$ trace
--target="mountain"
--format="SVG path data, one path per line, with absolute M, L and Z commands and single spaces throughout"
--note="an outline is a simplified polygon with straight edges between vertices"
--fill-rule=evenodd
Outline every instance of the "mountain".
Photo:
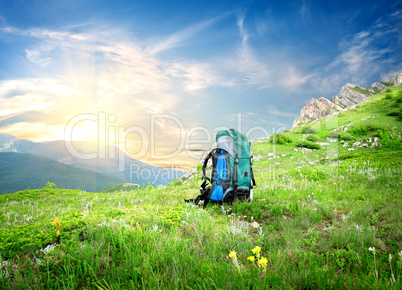
M 313 120 L 334 114 L 338 112 L 346 110 L 366 100 L 371 96 L 385 89 L 389 86 L 401 84 L 402 82 L 402 72 L 398 77 L 394 77 L 387 83 L 380 83 L 376 82 L 372 84 L 370 88 L 365 87 L 350 83 L 348 83 L 341 88 L 339 95 L 333 96 L 331 100 L 321 97 L 318 100 L 314 98 L 308 101 L 302 109 L 298 118 L 293 123 L 293 128 L 304 125 Z
M 67 148 L 65 141 L 35 142 L 23 139 L 19 139 L 12 135 L 0 133 L 0 152 L 8 152 L 27 153 L 35 155 L 41 155 L 59 162 L 80 168 L 91 170 L 121 179 L 125 182 L 143 185 L 150 183 L 153 185 L 163 184 L 167 184 L 173 180 L 182 176 L 183 172 L 177 170 L 158 167 L 150 165 L 132 158 L 115 146 L 106 146 L 102 148 L 107 154 L 94 158 L 87 158 L 88 154 L 98 152 L 98 144 L 87 142 L 72 142 L 73 148 Z
M 92 192 L 96 192 L 108 186 L 122 182 L 122 179 L 105 175 L 94 171 L 77 168 L 73 166 L 64 164 L 42 156 L 38 156 L 30 154 L 23 154 L 12 152 L 0 152 L 0 193 L 8 192 L 9 193 L 29 189 L 36 189 L 43 188 L 49 182 L 55 183 L 59 188 L 78 189 Z

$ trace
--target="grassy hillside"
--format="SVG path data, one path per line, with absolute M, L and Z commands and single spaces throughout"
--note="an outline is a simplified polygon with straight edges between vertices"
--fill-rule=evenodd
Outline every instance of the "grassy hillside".
M 0 288 L 65 288 L 96 289 L 153 288 L 259 289 L 276 288 L 334 288 L 339 289 L 402 288 L 402 269 L 401 122 L 398 114 L 392 113 L 399 103 L 402 87 L 398 86 L 374 96 L 354 109 L 313 122 L 302 128 L 266 139 L 255 140 L 252 148 L 255 158 L 254 167 L 258 185 L 254 190 L 254 201 L 221 206 L 212 204 L 205 210 L 183 202 L 183 199 L 198 195 L 200 168 L 188 179 L 177 180 L 166 186 L 140 188 L 134 191 L 122 191 L 111 193 L 88 193 L 79 191 L 47 188 L 0 196 L 0 239 L 1 267 Z
M 141 186 L 137 184 L 129 183 L 119 183 L 121 184 L 117 184 L 110 186 L 109 186 L 99 191 L 102 192 L 110 192 L 127 191 L 133 191 L 138 189 L 142 187 Z
M 118 178 L 99 173 L 89 170 L 77 168 L 72 166 L 57 162 L 45 157 L 28 154 L 22 154 L 11 152 L 0 152 L 0 193 L 11 192 L 28 189 L 34 189 L 43 188 L 49 182 L 55 183 L 60 188 L 79 189 L 89 191 L 98 191 L 110 185 L 123 182 Z

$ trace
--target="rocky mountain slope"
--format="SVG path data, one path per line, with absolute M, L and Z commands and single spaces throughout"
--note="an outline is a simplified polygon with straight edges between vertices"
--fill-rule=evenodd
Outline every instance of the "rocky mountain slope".
M 302 109 L 298 118 L 293 123 L 293 128 L 304 125 L 312 120 L 331 115 L 340 111 L 346 110 L 367 99 L 374 94 L 386 89 L 389 85 L 397 85 L 402 83 L 402 72 L 397 77 L 393 77 L 388 83 L 382 83 L 376 82 L 372 84 L 370 88 L 365 87 L 350 83 L 348 83 L 341 88 L 339 95 L 333 96 L 331 100 L 321 97 L 318 100 L 314 98 L 308 101 Z

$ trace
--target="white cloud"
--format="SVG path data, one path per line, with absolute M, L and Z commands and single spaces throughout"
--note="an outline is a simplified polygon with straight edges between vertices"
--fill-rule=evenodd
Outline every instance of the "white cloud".
M 44 67 L 50 64 L 51 62 L 51 58 L 47 57 L 42 57 L 42 53 L 38 50 L 36 49 L 28 50 L 29 49 L 25 50 L 26 54 L 26 58 L 31 62 L 39 65 Z
M 146 53 L 152 55 L 168 50 L 180 45 L 186 40 L 198 33 L 206 29 L 216 22 L 218 18 L 214 18 L 209 20 L 198 23 L 187 27 L 165 38 L 158 40 L 153 44 L 146 49 Z
M 234 63 L 241 74 L 241 79 L 236 81 L 248 84 L 255 85 L 259 85 L 262 89 L 271 85 L 271 72 L 267 65 L 261 61 L 258 60 L 258 58 L 250 47 L 248 43 L 249 35 L 247 31 L 244 26 L 244 15 L 238 19 L 237 25 L 239 29 L 240 35 L 242 39 L 241 45 L 238 49 L 238 58 Z
M 298 114 L 291 113 L 283 111 L 281 111 L 276 108 L 272 106 L 268 107 L 268 113 L 271 115 L 283 117 L 292 118 L 297 118 L 298 116 Z
M 19 122 L 21 123 L 16 123 L 6 127 L 7 128 L 2 128 L 1 133 L 10 134 L 17 137 L 17 138 L 28 139 L 35 142 L 41 142 L 59 140 L 64 140 L 64 134 L 65 126 L 61 124 L 59 125 L 51 125 L 41 122 Z
M 222 86 L 229 85 L 219 73 L 211 64 L 193 61 L 189 62 L 185 61 L 175 61 L 177 62 L 170 63 L 165 66 L 165 71 L 167 75 L 173 78 L 179 78 L 183 83 L 186 90 L 190 91 L 194 91 L 198 90 L 203 89 L 217 85 Z
M 325 66 L 317 69 L 311 81 L 318 90 L 333 91 L 338 89 L 347 82 L 353 82 L 362 85 L 371 85 L 366 83 L 369 79 L 388 67 L 392 72 L 383 74 L 382 75 L 383 80 L 388 81 L 390 76 L 394 75 L 397 70 L 394 65 L 400 62 L 401 55 L 398 46 L 402 40 L 402 36 L 400 32 L 401 23 L 398 18 L 399 13 L 395 13 L 382 17 L 373 22 L 373 25 L 346 38 L 339 42 L 339 46 L 340 52 L 334 59 Z

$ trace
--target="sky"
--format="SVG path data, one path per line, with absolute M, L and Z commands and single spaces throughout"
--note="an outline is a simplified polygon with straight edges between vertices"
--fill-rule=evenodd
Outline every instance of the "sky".
M 349 81 L 366 87 L 377 81 L 386 81 L 402 72 L 402 1 L 207 1 L 191 1 L 68 0 L 50 1 L 0 0 L 0 132 L 37 142 L 60 140 L 73 141 L 82 140 L 118 146 L 135 158 L 154 165 L 187 169 L 199 161 L 204 151 L 212 148 L 217 130 L 234 127 L 251 138 L 263 137 L 292 127 L 292 123 L 308 100 L 321 97 L 331 98 Z

